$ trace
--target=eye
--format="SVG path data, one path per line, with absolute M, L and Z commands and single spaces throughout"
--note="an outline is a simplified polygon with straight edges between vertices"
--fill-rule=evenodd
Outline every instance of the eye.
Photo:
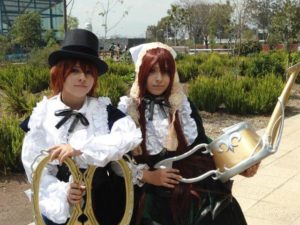
M 86 70 L 85 74 L 88 75 L 92 75 L 92 71 L 90 70 Z
M 71 73 L 79 73 L 79 68 L 75 67 L 74 67 L 71 69 Z
M 166 77 L 168 76 L 169 77 L 170 76 L 168 72 L 165 72 L 161 74 Z
M 155 69 L 152 68 L 149 72 L 150 74 L 155 73 Z

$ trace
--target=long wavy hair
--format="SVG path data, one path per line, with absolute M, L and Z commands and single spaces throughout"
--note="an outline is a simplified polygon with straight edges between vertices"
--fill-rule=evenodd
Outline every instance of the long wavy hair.
M 91 89 L 87 95 L 90 96 L 94 96 L 97 85 L 98 73 L 97 68 L 91 63 L 87 61 L 74 59 L 65 59 L 60 61 L 50 69 L 50 86 L 53 95 L 57 95 L 59 93 L 63 90 L 63 86 L 66 79 L 70 74 L 72 70 L 73 67 L 78 63 L 83 72 L 85 73 L 88 71 L 90 71 L 94 79 L 94 83 Z

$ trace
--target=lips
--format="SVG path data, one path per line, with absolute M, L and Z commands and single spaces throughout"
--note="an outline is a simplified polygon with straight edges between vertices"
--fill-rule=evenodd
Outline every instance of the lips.
M 76 87 L 83 88 L 87 88 L 87 86 L 81 85 L 73 85 Z

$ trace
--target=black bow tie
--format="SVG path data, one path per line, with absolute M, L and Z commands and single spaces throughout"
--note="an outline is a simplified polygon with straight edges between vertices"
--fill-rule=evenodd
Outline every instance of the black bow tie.
M 153 120 L 154 106 L 156 104 L 158 104 L 160 107 L 160 111 L 164 114 L 162 115 L 166 118 L 168 117 L 166 112 L 163 106 L 170 107 L 170 104 L 166 101 L 164 97 L 156 97 L 149 95 L 148 95 L 143 98 L 143 103 L 144 101 L 146 105 L 149 105 L 149 112 L 150 114 L 148 119 L 151 121 Z
M 75 111 L 71 109 L 62 109 L 64 110 L 59 110 L 55 111 L 55 116 L 63 116 L 63 118 L 54 126 L 58 129 L 69 119 L 73 116 L 75 117 L 72 123 L 71 124 L 70 128 L 68 130 L 69 133 L 73 132 L 73 131 L 75 127 L 79 120 L 84 126 L 88 126 L 89 124 L 88 120 L 87 119 L 82 113 Z

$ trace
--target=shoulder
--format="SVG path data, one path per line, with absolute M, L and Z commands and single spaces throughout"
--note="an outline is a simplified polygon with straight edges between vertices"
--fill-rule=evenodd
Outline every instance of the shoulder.
M 49 100 L 45 95 L 41 101 L 37 103 L 36 107 L 34 107 L 31 115 L 28 121 L 28 129 L 32 128 L 33 127 L 39 127 L 41 124 L 45 114 L 47 110 L 47 105 L 48 105 L 51 98 Z
M 111 129 L 114 123 L 115 122 L 120 119 L 126 116 L 124 113 L 117 108 L 111 105 L 108 105 L 107 107 L 108 119 L 108 123 L 109 129 Z
M 100 98 L 89 97 L 88 102 L 89 100 L 89 108 L 92 112 L 92 116 L 94 119 L 95 123 L 99 124 L 100 126 L 105 119 L 105 123 L 108 124 L 108 127 L 110 130 L 115 121 L 126 116 L 124 113 L 117 108 L 113 106 L 112 105 L 110 98 L 106 97 L 98 97 Z M 102 116 L 100 118 L 99 114 L 100 115 Z
M 203 122 L 198 109 L 195 105 L 191 100 L 187 99 L 188 103 L 190 107 L 191 111 L 190 115 L 196 123 L 198 132 L 198 135 L 196 143 L 208 143 L 210 139 L 206 136 L 205 131 L 203 124 Z
M 99 97 L 97 98 L 89 97 L 95 101 L 97 101 L 98 104 L 102 106 L 106 106 L 112 104 L 111 101 L 112 100 L 108 97 Z
M 190 115 L 192 112 L 194 110 L 191 102 L 185 94 L 182 99 L 181 107 L 180 107 L 179 111 L 181 114 L 185 114 Z
M 88 110 L 93 113 L 95 113 L 93 112 L 99 113 L 99 109 L 100 110 L 106 109 L 107 106 L 111 104 L 111 101 L 109 97 L 97 97 L 99 98 L 93 97 L 88 97 Z
M 123 113 L 127 113 L 128 112 L 128 108 L 131 104 L 132 103 L 132 99 L 130 97 L 126 96 L 122 96 L 121 98 L 120 96 L 120 100 L 118 104 L 118 109 L 122 111 Z
M 20 123 L 20 127 L 26 132 L 27 132 L 31 129 L 30 128 L 36 127 L 40 127 L 46 115 L 48 110 L 54 108 L 56 103 L 57 103 L 57 99 L 60 97 L 57 95 L 54 96 L 49 98 L 45 96 L 43 97 L 41 101 L 39 101 L 33 109 L 31 115 L 26 118 L 25 120 Z

